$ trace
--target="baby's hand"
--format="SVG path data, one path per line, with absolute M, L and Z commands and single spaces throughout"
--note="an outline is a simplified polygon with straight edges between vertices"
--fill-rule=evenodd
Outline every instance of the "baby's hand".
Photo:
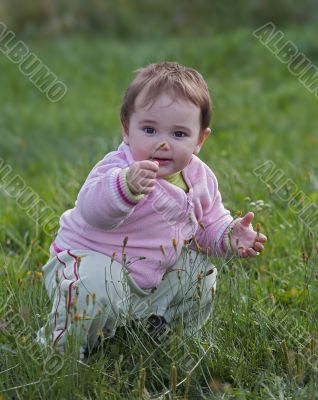
M 267 237 L 259 232 L 255 232 L 252 227 L 251 222 L 253 220 L 254 216 L 253 212 L 249 212 L 234 226 L 233 231 L 231 238 L 231 245 L 233 250 L 236 251 L 239 256 L 242 257 L 256 256 L 258 253 L 263 251 L 264 247 L 262 243 L 264 243 L 267 241 Z
M 159 163 L 156 161 L 145 160 L 134 162 L 129 168 L 127 174 L 127 181 L 129 189 L 136 195 L 141 194 L 148 194 L 153 191 L 156 181 L 156 177 L 159 170 Z

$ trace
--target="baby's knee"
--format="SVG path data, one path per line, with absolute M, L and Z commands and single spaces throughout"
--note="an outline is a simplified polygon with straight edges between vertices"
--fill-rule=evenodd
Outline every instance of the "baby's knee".
M 123 269 L 121 264 L 114 260 L 110 257 L 103 254 L 91 251 L 79 250 L 71 252 L 72 257 L 71 264 L 67 265 L 75 268 L 75 263 L 76 261 L 77 272 L 80 277 L 87 280 L 91 279 L 96 281 L 99 280 L 103 281 L 110 280 L 116 281 L 121 279 L 123 273 Z
M 55 284 L 55 288 L 59 294 L 69 293 L 71 300 L 76 296 L 79 306 L 86 307 L 86 303 L 92 302 L 98 304 L 99 306 L 111 303 L 115 305 L 123 303 L 123 299 L 127 298 L 127 286 L 123 266 L 111 258 L 103 254 L 87 250 L 72 250 L 60 253 L 56 257 L 55 266 L 58 273 L 57 280 Z M 49 284 L 55 281 L 51 276 Z
M 117 302 L 126 297 L 127 295 L 128 287 L 124 270 L 121 264 L 115 261 L 111 258 L 102 254 L 96 253 L 82 258 L 78 272 L 78 285 L 84 287 L 89 294 L 90 294 L 103 303 L 113 302 Z

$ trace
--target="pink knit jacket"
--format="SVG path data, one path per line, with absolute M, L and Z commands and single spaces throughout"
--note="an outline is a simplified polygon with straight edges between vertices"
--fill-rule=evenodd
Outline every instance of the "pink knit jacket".
M 190 241 L 191 249 L 199 249 L 211 255 L 219 256 L 225 254 L 224 236 L 233 220 L 228 210 L 223 207 L 215 175 L 199 158 L 193 155 L 188 165 L 182 172 L 189 189 L 188 193 L 164 179 L 159 179 L 152 194 L 136 197 L 130 193 L 125 182 L 125 174 L 128 166 L 134 162 L 129 146 L 122 143 L 117 150 L 106 155 L 93 169 L 88 176 L 78 195 L 75 207 L 63 213 L 60 220 L 60 228 L 50 250 L 52 255 L 67 249 L 89 249 L 106 255 L 125 265 L 136 283 L 143 289 L 150 289 L 158 286 L 167 268 L 174 264 L 180 255 L 185 241 Z

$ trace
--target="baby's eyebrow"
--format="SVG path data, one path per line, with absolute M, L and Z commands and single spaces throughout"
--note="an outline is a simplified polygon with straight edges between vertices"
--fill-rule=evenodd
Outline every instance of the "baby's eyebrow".
M 156 124 L 157 122 L 157 121 L 150 119 L 144 119 L 140 121 L 140 124 Z
M 175 124 L 174 129 L 185 130 L 187 131 L 190 130 L 189 127 L 181 125 L 176 125 Z

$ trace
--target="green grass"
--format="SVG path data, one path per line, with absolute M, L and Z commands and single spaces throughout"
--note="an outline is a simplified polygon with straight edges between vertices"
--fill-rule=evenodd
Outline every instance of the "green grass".
M 68 86 L 68 93 L 60 102 L 52 104 L 23 76 L 15 65 L 1 55 L 0 87 L 3 99 L 0 116 L 0 157 L 59 215 L 73 204 L 79 189 L 93 165 L 120 142 L 119 108 L 124 90 L 131 80 L 133 70 L 147 63 L 162 60 L 173 60 L 198 69 L 208 81 L 214 103 L 213 134 L 202 149 L 201 158 L 216 172 L 224 203 L 232 212 L 253 210 L 269 239 L 264 255 L 251 260 L 234 260 L 226 265 L 214 260 L 219 269 L 218 289 L 212 317 L 203 330 L 201 340 L 189 339 L 182 344 L 200 363 L 190 376 L 189 399 L 202 398 L 238 399 L 317 398 L 317 340 L 318 284 L 317 265 L 318 241 L 302 220 L 276 192 L 274 182 L 263 183 L 252 171 L 267 160 L 271 160 L 305 195 L 305 204 L 317 203 L 318 195 L 315 180 L 318 175 L 317 99 L 304 88 L 272 54 L 255 39 L 250 31 L 242 29 L 228 34 L 183 39 L 176 37 L 138 42 L 122 42 L 100 36 L 78 36 L 28 43 L 31 49 Z M 145 387 L 152 393 L 163 380 L 168 387 L 173 360 L 178 371 L 178 382 L 185 378 L 176 343 L 172 343 L 167 354 L 160 348 L 155 350 L 142 331 L 120 332 L 117 339 L 106 342 L 104 350 L 91 357 L 85 365 L 77 362 L 69 351 L 61 369 L 54 373 L 53 362 L 47 366 L 50 354 L 42 354 L 33 343 L 33 335 L 44 322 L 51 307 L 43 284 L 36 274 L 46 261 L 51 237 L 17 205 L 15 199 L 0 190 L 0 239 L 1 245 L 0 318 L 0 391 L 3 398 L 86 399 L 102 398 L 119 399 L 138 397 L 137 390 L 141 372 L 140 354 L 146 371 Z M 290 29 L 284 33 L 317 65 L 316 34 L 314 27 Z M 187 386 L 183 384 L 177 388 L 176 396 L 183 397 Z M 13 315 L 19 316 L 10 323 Z

